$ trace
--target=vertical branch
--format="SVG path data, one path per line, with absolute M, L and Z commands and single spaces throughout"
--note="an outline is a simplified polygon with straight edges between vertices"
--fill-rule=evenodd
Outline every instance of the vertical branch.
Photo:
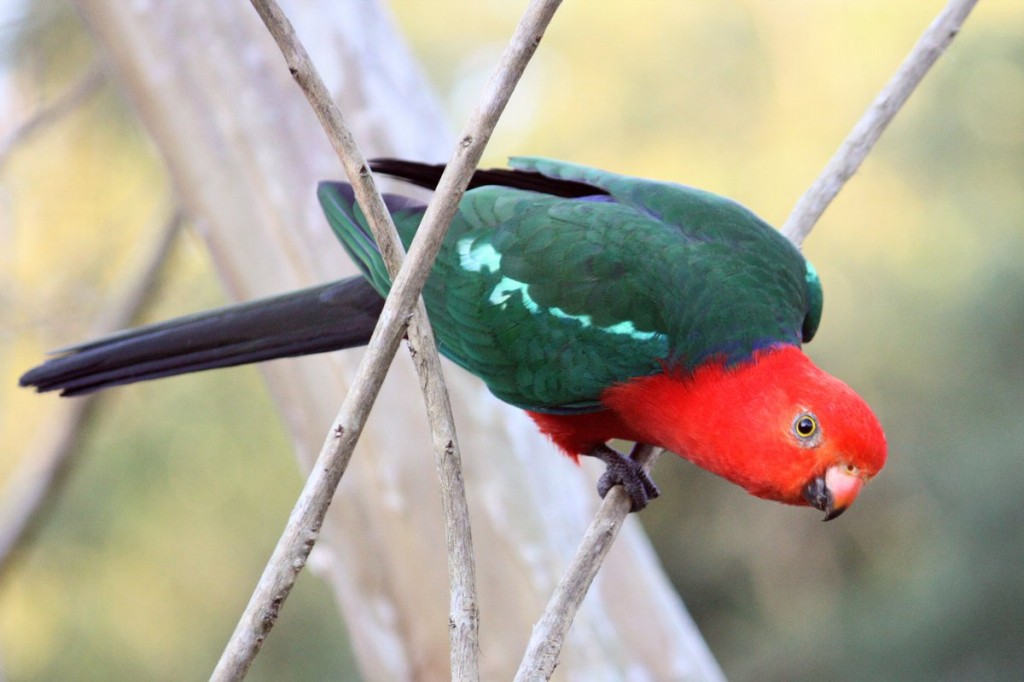
M 394 281 L 377 326 L 348 393 L 273 554 L 211 678 L 218 680 L 243 678 L 275 620 L 278 611 L 308 558 L 335 490 L 350 459 L 354 447 L 415 305 L 450 221 L 500 115 L 557 8 L 560 0 L 534 0 L 521 20 L 481 100 L 467 122 L 453 156 L 430 203 L 406 261 Z
M 450 590 L 451 656 L 453 680 L 476 680 L 479 676 L 478 605 L 469 511 L 465 493 L 460 452 L 449 398 L 434 337 L 422 299 L 418 298 L 408 329 L 409 344 L 424 395 L 439 476 L 448 558 Z M 398 275 L 405 253 L 392 219 L 369 171 L 366 161 L 344 119 L 288 19 L 273 0 L 253 0 L 253 5 L 280 48 L 290 71 L 310 103 L 338 156 L 353 187 L 392 278 Z
M 890 80 L 878 95 L 818 177 L 800 198 L 780 231 L 795 244 L 800 246 L 815 224 L 845 184 L 858 169 L 890 122 L 931 67 L 954 39 L 978 0 L 950 0 L 947 6 L 929 26 Z

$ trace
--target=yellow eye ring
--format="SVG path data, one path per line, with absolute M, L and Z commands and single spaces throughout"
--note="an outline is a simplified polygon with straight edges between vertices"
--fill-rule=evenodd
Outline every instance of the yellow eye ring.
M 800 415 L 794 420 L 792 428 L 794 434 L 802 440 L 807 440 L 815 436 L 818 430 L 818 422 L 816 418 L 813 414 L 805 413 Z

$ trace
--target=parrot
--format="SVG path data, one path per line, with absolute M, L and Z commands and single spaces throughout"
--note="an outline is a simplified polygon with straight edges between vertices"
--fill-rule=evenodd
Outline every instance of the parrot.
M 543 433 L 569 457 L 593 456 L 606 464 L 597 488 L 602 497 L 615 485 L 623 485 L 636 512 L 660 494 L 646 470 L 609 444 L 613 439 L 648 444 L 666 449 L 762 498 L 824 511 L 826 521 L 841 515 L 885 464 L 888 444 L 876 414 L 851 387 L 816 366 L 801 348 L 814 337 L 821 318 L 824 294 L 816 269 L 787 238 L 738 202 L 689 186 L 622 175 L 572 163 L 537 157 L 513 157 L 506 168 L 477 170 L 460 202 L 422 293 L 441 354 L 480 379 L 497 398 L 525 411 Z M 132 329 L 62 349 L 20 378 L 20 385 L 70 396 L 159 377 L 366 345 L 392 283 L 350 184 L 324 181 L 316 189 L 326 220 L 362 274 L 332 283 Z M 371 162 L 371 171 L 434 190 L 445 165 L 379 158 Z M 411 243 L 427 208 L 423 201 L 398 194 L 383 196 L 406 249 Z

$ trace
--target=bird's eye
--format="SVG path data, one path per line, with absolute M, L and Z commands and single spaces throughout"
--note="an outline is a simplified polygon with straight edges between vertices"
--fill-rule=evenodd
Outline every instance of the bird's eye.
M 805 440 L 812 438 L 818 432 L 818 422 L 814 415 L 805 413 L 797 417 L 793 424 L 793 431 L 800 439 Z

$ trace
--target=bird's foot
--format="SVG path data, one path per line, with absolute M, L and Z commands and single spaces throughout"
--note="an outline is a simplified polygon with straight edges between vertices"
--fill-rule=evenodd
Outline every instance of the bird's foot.
M 632 502 L 631 512 L 637 512 L 646 507 L 649 502 L 660 495 L 660 491 L 649 475 L 637 461 L 616 451 L 608 446 L 601 445 L 584 454 L 598 458 L 606 464 L 606 471 L 598 481 L 597 488 L 599 494 L 603 499 L 610 489 L 617 485 L 622 485 Z

